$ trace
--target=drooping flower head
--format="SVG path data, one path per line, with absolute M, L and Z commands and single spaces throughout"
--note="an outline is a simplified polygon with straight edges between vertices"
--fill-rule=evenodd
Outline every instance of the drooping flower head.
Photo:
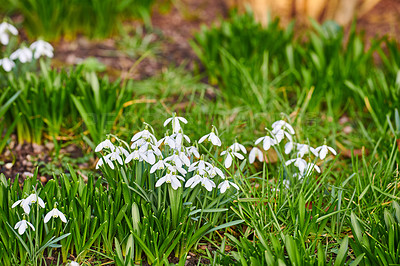
M 38 40 L 31 44 L 30 47 L 31 50 L 34 51 L 34 58 L 37 59 L 42 56 L 46 56 L 50 58 L 52 58 L 54 55 L 53 50 L 54 50 L 51 44 L 42 40 Z
M 34 232 L 35 230 L 35 229 L 33 225 L 29 222 L 25 220 L 25 217 L 24 219 L 20 221 L 15 224 L 14 229 L 18 229 L 18 233 L 21 235 L 24 234 L 24 233 L 28 227 L 29 226 L 31 227 Z
M 44 219 L 44 223 L 47 223 L 51 218 L 55 218 L 54 219 L 59 217 L 60 218 L 62 222 L 66 223 L 67 221 L 67 220 L 64 214 L 56 208 L 56 203 L 53 209 L 54 210 L 49 211 L 46 215 Z
M 18 30 L 12 25 L 6 22 L 2 22 L 0 25 L 0 42 L 4 45 L 8 45 L 9 41 L 9 34 L 16 35 L 18 34 Z
M 172 125 L 173 133 L 179 133 L 181 129 L 180 122 L 187 124 L 187 120 L 185 118 L 176 116 L 176 113 L 173 113 L 173 116 L 169 118 L 166 120 L 165 121 L 163 125 L 164 125 L 164 127 L 171 122 L 172 122 Z

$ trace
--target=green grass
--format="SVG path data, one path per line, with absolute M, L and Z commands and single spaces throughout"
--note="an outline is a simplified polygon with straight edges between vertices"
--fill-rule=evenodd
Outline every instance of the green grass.
M 106 166 L 94 175 L 79 176 L 69 167 L 44 186 L 34 178 L 25 180 L 23 189 L 1 175 L 0 194 L 0 258 L 9 265 L 34 259 L 43 260 L 44 254 L 52 254 L 65 263 L 72 254 L 77 261 L 84 262 L 93 257 L 100 261 L 126 265 L 143 262 L 168 265 L 168 256 L 177 257 L 180 265 L 184 264 L 189 251 L 209 260 L 212 265 L 361 265 L 399 263 L 399 223 L 400 181 L 398 172 L 400 140 L 398 43 L 387 39 L 374 40 L 367 50 L 364 37 L 352 28 L 346 43 L 343 30 L 332 23 L 321 25 L 313 24 L 313 29 L 305 33 L 304 39 L 294 36 L 293 28 L 281 29 L 276 21 L 263 29 L 249 14 L 242 16 L 236 15 L 219 26 L 202 30 L 194 41 L 194 47 L 205 67 L 205 73 L 188 73 L 184 67 L 169 67 L 158 75 L 141 81 L 129 80 L 110 82 L 107 77 L 80 69 L 56 71 L 47 69 L 43 64 L 40 73 L 7 79 L 8 85 L 2 89 L 0 126 L 5 137 L 0 144 L 5 145 L 10 132 L 17 133 L 21 141 L 41 142 L 54 140 L 64 145 L 63 136 L 90 151 L 85 157 L 94 156 L 93 148 L 108 136 L 115 144 L 122 140 L 129 142 L 132 135 L 145 127 L 144 122 L 151 124 L 158 140 L 165 131 L 164 121 L 175 113 L 190 122 L 182 128 L 193 142 L 209 132 L 215 126 L 224 145 L 215 149 L 207 143 L 197 145 L 205 158 L 213 161 L 240 189 L 239 193 L 222 194 L 216 190 L 207 193 L 204 187 L 172 189 L 169 184 L 154 187 L 163 172 L 149 173 L 149 164 L 135 161 L 121 165 L 115 161 L 113 170 Z M 286 166 L 285 161 L 296 158 L 296 151 L 285 155 L 283 143 L 263 152 L 268 161 L 249 164 L 247 154 L 244 161 L 235 160 L 234 166 L 225 170 L 220 152 L 236 141 L 244 144 L 249 152 L 257 138 L 270 134 L 271 123 L 282 118 L 295 129 L 294 140 L 315 147 L 325 144 L 333 147 L 339 154 L 321 160 L 312 155 L 303 157 L 320 166 L 321 173 L 314 172 L 301 180 L 292 176 L 297 170 L 293 164 Z M 13 226 L 21 217 L 21 212 L 9 207 L 32 191 L 33 187 L 49 205 L 39 211 L 40 217 L 52 209 L 54 201 L 70 220 L 66 225 L 56 222 L 50 227 L 40 224 L 37 229 L 39 238 L 32 240 L 37 249 L 52 237 L 72 233 L 60 241 L 57 249 L 45 248 L 45 252 L 32 257 L 19 239 L 8 237 L 15 235 L 5 222 Z M 381 63 L 374 63 L 372 53 L 377 54 Z M 96 155 L 102 159 L 111 151 Z M 290 186 L 286 188 L 284 180 L 290 180 Z M 214 248 L 203 250 L 199 246 L 209 246 Z M 200 82 L 207 77 L 211 84 Z M 165 156 L 172 151 L 164 148 Z M 28 241 L 27 234 L 21 240 Z M 132 46 L 141 46 L 139 41 Z
M 140 18 L 148 22 L 154 0 L 130 0 L 124 1 L 120 0 L 116 1 L 105 0 L 67 1 L 53 1 L 49 2 L 45 0 L 32 1 L 30 0 L 0 0 L 1 7 L 0 12 L 5 15 L 21 14 L 24 18 L 23 24 L 29 35 L 33 37 L 41 37 L 47 40 L 52 40 L 60 38 L 61 36 L 74 37 L 79 33 L 92 38 L 106 38 L 115 33 L 125 18 Z

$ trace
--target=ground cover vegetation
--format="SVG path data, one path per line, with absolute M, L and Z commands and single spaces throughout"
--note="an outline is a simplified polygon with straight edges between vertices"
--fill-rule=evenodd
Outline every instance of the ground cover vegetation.
M 275 20 L 263 29 L 250 14 L 233 14 L 215 26 L 201 28 L 190 44 L 201 62 L 192 73 L 184 67 L 171 67 L 152 77 L 141 80 L 114 79 L 82 65 L 70 68 L 54 69 L 49 65 L 53 50 L 42 42 L 46 57 L 36 57 L 37 47 L 19 41 L 10 20 L 0 28 L 1 53 L 0 84 L 0 151 L 12 153 L 11 142 L 43 144 L 52 142 L 55 160 L 62 158 L 61 150 L 72 143 L 80 148 L 90 162 L 84 175 L 70 160 L 51 174 L 51 166 L 37 168 L 29 178 L 0 175 L 0 257 L 4 265 L 60 265 L 65 263 L 87 265 L 113 264 L 118 265 L 164 265 L 185 263 L 223 265 L 392 265 L 400 263 L 400 179 L 398 169 L 400 157 L 400 68 L 400 54 L 397 41 L 384 37 L 366 41 L 353 25 L 347 33 L 334 22 L 312 23 L 312 28 L 296 35 L 293 24 L 283 30 Z M 68 16 L 61 22 L 53 23 L 50 17 L 40 16 L 41 21 L 29 21 L 27 1 L 14 1 L 15 11 L 26 16 L 29 34 L 53 37 L 80 31 L 95 37 L 110 33 L 115 24 L 93 29 L 93 21 L 79 24 L 81 28 L 75 28 Z M 108 1 L 88 1 L 87 6 L 53 4 L 52 8 L 66 14 L 74 6 L 99 9 L 92 19 L 100 19 Z M 30 50 L 15 58 L 11 55 L 20 45 Z M 44 183 L 38 178 L 45 169 L 51 178 Z M 5 155 L 0 159 L 2 169 L 10 163 Z M 38 13 L 46 11 L 39 3 L 32 10 Z M 120 1 L 122 6 L 136 1 Z

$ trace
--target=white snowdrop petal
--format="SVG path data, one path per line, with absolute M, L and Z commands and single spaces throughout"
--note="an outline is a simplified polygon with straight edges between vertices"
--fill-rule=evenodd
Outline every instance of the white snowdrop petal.
M 62 212 L 59 211 L 59 216 L 62 222 L 67 223 L 67 220 L 65 216 Z
M 289 142 L 285 144 L 285 152 L 284 150 L 285 154 L 288 154 L 292 151 L 293 147 L 293 142 Z
M 45 208 L 45 204 L 43 200 L 39 197 L 38 198 L 38 203 L 40 207 Z
M 12 206 L 12 208 L 14 208 L 19 205 L 19 204 L 23 202 L 23 200 L 19 200 L 15 202 Z
M 255 142 L 255 145 L 259 144 L 259 143 L 265 139 L 267 137 L 262 137 L 258 138 Z
M 230 154 L 228 152 L 228 154 L 225 160 L 224 166 L 227 168 L 229 168 L 232 164 L 232 158 Z
M 252 149 L 249 154 L 249 162 L 250 164 L 254 163 L 256 155 L 255 156 L 255 151 L 256 150 Z
M 160 186 L 164 183 L 165 183 L 166 179 L 165 175 L 164 177 L 161 178 L 156 182 L 155 187 L 159 187 Z
M 247 151 L 245 147 L 243 146 L 245 145 L 239 144 L 239 147 L 241 151 L 245 154 L 247 154 Z
M 23 221 L 19 221 L 15 224 L 14 229 L 15 229 L 19 228 L 22 222 Z
M 53 210 L 49 211 L 46 215 L 44 219 L 44 223 L 47 223 L 53 216 Z
M 21 236 L 25 231 L 27 227 L 26 221 L 24 219 L 19 226 L 18 231 L 18 232 Z
M 177 178 L 172 178 L 171 181 L 171 185 L 174 190 L 179 189 L 177 188 L 181 187 L 181 184 Z
M 173 118 L 170 118 L 166 119 L 163 125 L 165 127 L 172 119 Z
M 34 232 L 35 230 L 35 229 L 33 225 L 29 222 L 26 222 L 28 226 L 29 225 L 32 229 Z
M 296 159 L 291 159 L 287 161 L 285 163 L 286 167 L 287 166 L 296 161 Z
M 202 143 L 203 142 L 207 139 L 210 134 L 208 134 L 203 136 L 199 139 L 198 143 Z
M 241 154 L 237 152 L 233 152 L 233 155 L 236 155 L 234 156 L 241 160 L 245 159 L 243 158 L 245 157 Z
M 326 157 L 328 150 L 327 148 L 323 147 L 320 151 L 319 156 L 320 154 L 320 159 L 322 160 Z
M 177 119 L 178 119 L 182 122 L 186 124 L 189 122 L 183 117 L 177 117 Z
M 237 189 L 238 191 L 239 189 L 239 188 L 235 183 L 231 182 L 230 181 L 230 185 L 231 185 Z
M 337 153 L 332 147 L 328 146 L 327 147 L 329 151 L 331 151 L 333 155 L 337 155 Z

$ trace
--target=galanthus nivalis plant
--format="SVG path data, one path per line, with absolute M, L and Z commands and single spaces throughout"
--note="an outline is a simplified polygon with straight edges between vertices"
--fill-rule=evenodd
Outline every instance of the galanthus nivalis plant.
M 173 116 L 164 122 L 164 127 L 171 123 L 173 135 L 166 134 L 162 139 L 157 140 L 150 125 L 146 124 L 145 129 L 137 133 L 132 138 L 130 147 L 125 142 L 118 140 L 123 146 L 114 145 L 109 138 L 101 142 L 95 149 L 96 152 L 102 152 L 103 157 L 99 159 L 96 165 L 96 169 L 107 166 L 113 170 L 117 167 L 131 163 L 131 161 L 145 162 L 149 165 L 150 173 L 154 173 L 159 177 L 154 187 L 159 187 L 165 184 L 170 186 L 175 190 L 181 187 L 188 188 L 193 188 L 200 185 L 209 191 L 218 187 L 213 180 L 217 175 L 222 180 L 226 178 L 221 169 L 216 166 L 215 161 L 204 161 L 205 157 L 200 155 L 197 147 L 185 145 L 191 143 L 190 138 L 184 134 L 180 122 L 185 124 L 188 122 L 184 117 Z M 247 154 L 245 147 L 237 142 L 236 142 L 220 154 L 225 156 L 225 167 L 229 169 L 235 157 L 241 160 L 245 158 L 240 152 Z M 221 141 L 218 136 L 217 129 L 213 126 L 212 131 L 208 134 L 200 138 L 199 143 L 206 141 L 210 142 L 216 146 L 221 146 Z M 228 188 L 232 187 L 238 190 L 239 188 L 234 182 L 225 180 L 222 186 L 218 186 L 223 194 Z M 184 187 L 181 183 L 185 183 Z
M 23 45 L 19 48 L 14 50 L 11 54 L 7 55 L 2 54 L 0 49 L 0 65 L 5 72 L 9 72 L 13 70 L 18 60 L 21 64 L 25 64 L 44 56 L 50 58 L 54 56 L 54 50 L 51 44 L 42 40 L 34 41 L 29 47 Z M 10 36 L 18 36 L 18 30 L 14 26 L 7 22 L 2 22 L 0 25 L 0 43 L 5 46 L 10 46 Z
M 321 173 L 321 169 L 315 162 L 317 158 L 324 160 L 329 150 L 333 155 L 337 154 L 335 150 L 325 144 L 316 148 L 311 147 L 309 144 L 299 143 L 295 143 L 293 139 L 295 134 L 294 128 L 287 122 L 283 120 L 278 120 L 272 124 L 272 130 L 268 130 L 270 134 L 259 138 L 255 141 L 255 145 L 262 144 L 262 148 L 266 151 L 273 147 L 278 147 L 281 142 L 287 138 L 287 142 L 284 146 L 284 153 L 289 154 L 294 151 L 295 155 L 291 158 L 283 162 L 285 166 L 293 165 L 297 170 L 293 175 L 293 177 L 297 177 L 300 181 L 311 175 L 314 170 L 319 173 Z M 264 160 L 264 154 L 256 145 L 251 151 L 249 157 L 249 162 L 253 163 L 256 158 L 262 163 Z M 290 179 L 285 179 L 285 185 L 282 187 L 288 188 L 290 183 Z M 304 159 L 307 154 L 308 158 Z
M 165 121 L 164 126 L 170 126 L 172 130 L 167 131 L 161 139 L 157 139 L 157 134 L 149 124 L 145 123 L 144 129 L 134 134 L 130 144 L 112 135 L 108 135 L 107 139 L 98 144 L 95 150 L 100 156 L 95 168 L 101 169 L 104 177 L 111 188 L 116 189 L 120 186 L 125 186 L 132 191 L 132 200 L 139 208 L 137 220 L 146 221 L 149 216 L 159 219 L 163 219 L 166 232 L 161 233 L 174 235 L 178 232 L 183 234 L 179 246 L 174 249 L 177 257 L 185 259 L 187 254 L 192 246 L 214 227 L 222 228 L 243 222 L 242 220 L 232 221 L 228 223 L 222 224 L 223 216 L 229 206 L 238 195 L 240 188 L 241 180 L 232 175 L 228 169 L 224 168 L 220 160 L 211 155 L 212 148 L 217 150 L 214 154 L 219 154 L 218 148 L 222 145 L 217 129 L 213 127 L 210 133 L 193 142 L 184 131 L 184 125 L 188 123 L 187 119 L 174 115 Z M 244 159 L 242 153 L 246 153 L 244 146 L 236 142 L 228 148 L 226 155 L 227 160 L 233 165 L 235 158 Z M 151 232 L 159 233 L 158 229 L 151 228 Z M 150 215 L 146 206 L 152 207 Z M 134 232 L 135 239 L 140 237 Z M 206 148 L 209 143 L 211 147 Z
M 56 246 L 56 243 L 69 236 L 71 233 L 66 233 L 56 238 L 55 236 L 46 238 L 39 237 L 42 233 L 43 224 L 48 223 L 50 219 L 60 217 L 61 221 L 65 223 L 67 222 L 65 215 L 54 206 L 43 219 L 44 211 L 46 208 L 46 204 L 39 195 L 39 191 L 34 190 L 33 193 L 22 199 L 15 201 L 11 207 L 11 209 L 17 208 L 19 205 L 23 210 L 22 219 L 17 211 L 17 216 L 19 220 L 13 227 L 7 221 L 6 223 L 13 231 L 16 235 L 18 239 L 25 248 L 30 261 L 33 265 L 37 265 L 36 263 L 39 257 L 43 257 L 43 251 L 50 246 Z M 46 229 L 46 234 L 53 234 Z

